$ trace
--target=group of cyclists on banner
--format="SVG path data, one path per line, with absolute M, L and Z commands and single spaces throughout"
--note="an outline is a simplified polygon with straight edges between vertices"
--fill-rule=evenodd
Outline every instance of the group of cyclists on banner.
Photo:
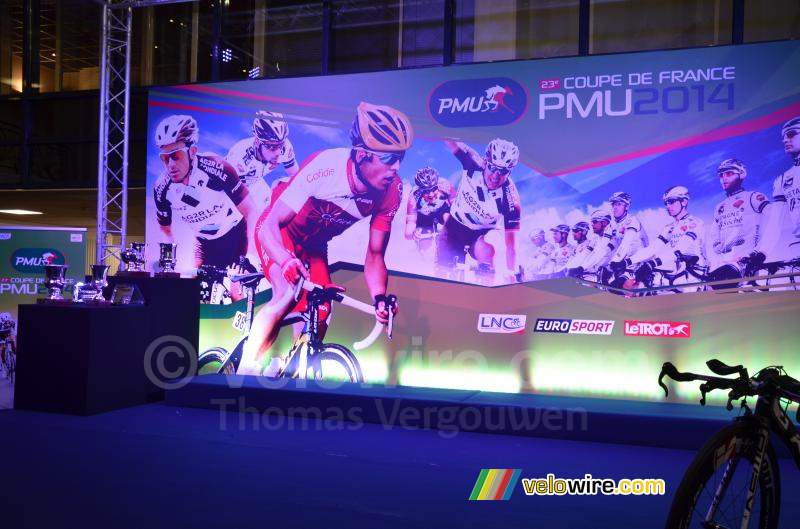
M 738 286 L 736 279 L 755 276 L 766 262 L 772 263 L 770 272 L 780 271 L 781 265 L 796 266 L 800 250 L 800 117 L 796 117 L 783 124 L 781 135 L 784 150 L 792 159 L 792 166 L 774 180 L 772 202 L 762 192 L 744 190 L 747 168 L 741 160 L 727 158 L 718 165 L 716 173 L 726 197 L 715 206 L 712 225 L 706 229 L 702 220 L 689 212 L 690 193 L 687 187 L 680 185 L 669 188 L 662 196 L 667 212 L 672 219 L 653 241 L 649 241 L 640 220 L 630 212 L 631 195 L 623 191 L 613 193 L 608 199 L 609 207 L 595 210 L 588 219 L 572 225 L 559 224 L 551 228 L 552 242 L 546 241 L 544 229 L 535 229 L 529 232 L 534 251 L 525 269 L 525 278 L 567 276 L 580 277 L 615 287 L 628 289 L 654 286 L 654 277 L 657 272 L 671 285 L 714 281 L 721 288 Z M 571 230 L 574 242 L 568 241 Z

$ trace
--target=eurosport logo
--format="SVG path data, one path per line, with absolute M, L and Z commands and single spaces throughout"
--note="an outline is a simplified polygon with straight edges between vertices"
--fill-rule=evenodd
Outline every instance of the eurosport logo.
M 522 85 L 512 79 L 504 77 L 446 81 L 434 89 L 429 97 L 428 108 L 433 119 L 445 127 L 473 127 L 507 125 L 515 121 L 524 115 L 528 105 L 528 94 Z
M 493 333 L 520 334 L 524 333 L 526 321 L 526 315 L 496 314 L 480 314 L 477 326 L 477 330 L 482 333 Z
M 611 335 L 615 322 L 611 320 L 594 320 L 572 319 L 560 319 L 538 318 L 534 327 L 534 332 L 543 332 L 573 334 Z
M 635 336 L 681 338 L 691 338 L 691 327 L 690 322 L 661 322 L 639 321 L 630 321 L 626 320 L 624 323 L 624 335 L 629 336 Z
M 60 251 L 50 248 L 18 248 L 11 256 L 10 263 L 17 272 L 24 273 L 36 273 L 40 274 L 44 272 L 44 266 L 50 264 L 66 264 L 66 260 L 64 256 Z

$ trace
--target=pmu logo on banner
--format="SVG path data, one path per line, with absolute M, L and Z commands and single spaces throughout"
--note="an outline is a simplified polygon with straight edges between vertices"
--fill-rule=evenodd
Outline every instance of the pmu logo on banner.
M 44 266 L 50 264 L 66 264 L 66 260 L 64 256 L 60 251 L 50 248 L 19 248 L 13 252 L 11 259 L 11 266 L 18 272 L 28 274 L 40 274 L 44 272 Z
M 566 333 L 571 334 L 583 334 L 606 335 L 612 334 L 614 324 L 614 320 L 597 320 L 565 319 L 538 318 L 534 328 L 534 332 Z
M 478 331 L 484 333 L 495 333 L 518 334 L 524 333 L 526 321 L 526 315 L 494 314 L 480 314 L 477 326 Z
M 524 115 L 528 105 L 528 94 L 522 85 L 512 79 L 504 77 L 446 81 L 434 89 L 429 98 L 428 106 L 431 117 L 440 124 L 447 127 L 476 127 L 506 125 L 515 121 Z
M 662 322 L 640 321 L 630 321 L 626 320 L 624 323 L 624 335 L 629 336 L 664 337 L 675 338 L 691 338 L 691 327 L 690 322 Z

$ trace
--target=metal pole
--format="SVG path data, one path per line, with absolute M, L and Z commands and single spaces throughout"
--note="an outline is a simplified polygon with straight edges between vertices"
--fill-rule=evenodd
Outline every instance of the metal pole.
M 107 184 L 106 156 L 108 121 L 107 96 L 109 91 L 107 65 L 109 33 L 109 6 L 105 3 L 103 10 L 100 79 L 100 118 L 98 136 L 98 168 L 97 213 L 96 258 L 98 265 L 106 262 L 106 196 Z

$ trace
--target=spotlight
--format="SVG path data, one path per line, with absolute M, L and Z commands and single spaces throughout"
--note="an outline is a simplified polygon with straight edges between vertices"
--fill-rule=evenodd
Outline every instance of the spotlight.
M 222 62 L 226 63 L 231 62 L 232 58 L 232 49 L 228 48 L 227 48 L 222 51 Z

